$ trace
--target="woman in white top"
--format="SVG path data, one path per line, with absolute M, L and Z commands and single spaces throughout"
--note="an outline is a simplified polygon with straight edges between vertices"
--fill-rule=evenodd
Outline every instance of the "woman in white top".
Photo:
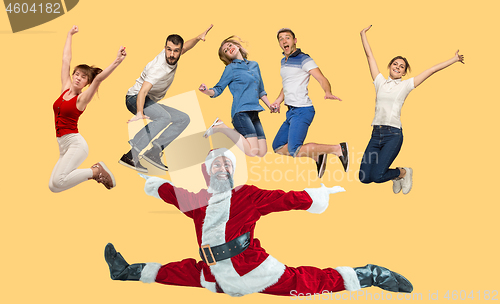
M 405 99 L 410 92 L 433 74 L 457 62 L 464 62 L 464 57 L 457 52 L 453 58 L 434 66 L 415 77 L 404 81 L 400 79 L 410 70 L 409 62 L 403 56 L 398 56 L 392 59 L 389 64 L 389 78 L 385 79 L 380 72 L 367 39 L 366 33 L 371 27 L 371 25 L 361 31 L 361 39 L 367 58 L 371 74 L 376 90 L 376 97 L 375 116 L 372 123 L 373 129 L 372 136 L 364 153 L 360 169 L 359 178 L 362 183 L 381 183 L 392 180 L 394 193 L 398 193 L 402 190 L 405 195 L 412 189 L 412 169 L 407 167 L 403 168 L 388 169 L 399 152 L 403 141 L 403 137 L 400 118 L 401 110 Z

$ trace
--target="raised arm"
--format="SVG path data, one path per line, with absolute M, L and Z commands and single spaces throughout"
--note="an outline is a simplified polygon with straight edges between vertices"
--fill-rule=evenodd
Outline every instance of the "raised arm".
M 459 54 L 459 53 L 458 49 L 454 57 L 444 62 L 438 64 L 426 70 L 414 78 L 414 86 L 415 88 L 423 82 L 429 77 L 435 73 L 457 62 L 465 63 L 464 60 L 464 56 Z
M 125 47 L 121 46 L 118 52 L 115 60 L 105 69 L 97 75 L 90 85 L 89 88 L 79 95 L 77 102 L 77 108 L 84 109 L 89 102 L 90 102 L 94 95 L 97 91 L 101 83 L 117 68 L 125 58 L 126 54 Z
M 200 40 L 205 41 L 205 38 L 208 33 L 213 26 L 213 24 L 211 24 L 206 30 L 196 37 L 189 40 L 184 43 L 181 55 L 185 53 L 194 47 Z
M 318 66 L 318 68 L 310 69 L 309 74 L 313 76 L 320 84 L 325 93 L 325 99 L 335 99 L 340 101 L 342 100 L 338 97 L 334 96 L 331 92 L 331 86 L 329 82 L 326 77 L 322 74 L 322 73 Z
M 68 89 L 71 83 L 70 68 L 71 61 L 72 57 L 72 36 L 80 30 L 78 28 L 75 24 L 70 30 L 67 35 L 66 42 L 64 47 L 63 54 L 61 74 L 61 82 L 62 84 L 61 93 L 67 89 Z
M 372 25 L 370 25 L 370 26 L 364 29 L 360 32 L 362 42 L 368 62 L 372 79 L 375 80 L 375 79 L 379 73 L 380 73 L 375 59 L 372 52 L 371 48 L 367 39 L 366 32 L 370 29 Z

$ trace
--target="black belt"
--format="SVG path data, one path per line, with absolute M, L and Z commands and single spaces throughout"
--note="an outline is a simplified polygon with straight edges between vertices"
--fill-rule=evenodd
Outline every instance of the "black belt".
M 210 266 L 215 265 L 219 261 L 227 259 L 235 256 L 241 253 L 247 249 L 250 243 L 250 232 L 248 232 L 226 243 L 217 246 L 211 247 L 208 244 L 203 246 L 199 249 L 199 253 L 202 260 Z

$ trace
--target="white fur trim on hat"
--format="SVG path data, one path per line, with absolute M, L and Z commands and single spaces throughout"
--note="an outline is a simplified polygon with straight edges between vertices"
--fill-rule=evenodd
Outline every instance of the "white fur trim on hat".
M 208 174 L 210 175 L 211 166 L 213 162 L 217 157 L 224 156 L 230 159 L 232 163 L 233 170 L 233 174 L 234 174 L 236 165 L 236 158 L 234 154 L 229 150 L 225 148 L 217 148 L 219 149 L 214 149 L 210 151 L 206 158 L 205 163 L 206 169 Z
M 144 283 L 151 283 L 155 282 L 157 274 L 158 274 L 159 270 L 162 266 L 161 264 L 157 263 L 146 263 L 146 265 L 142 271 L 141 274 L 140 281 Z
M 339 272 L 339 273 L 342 277 L 344 281 L 344 286 L 347 291 L 356 291 L 361 289 L 360 283 L 356 273 L 353 268 L 349 267 L 338 267 L 334 269 Z

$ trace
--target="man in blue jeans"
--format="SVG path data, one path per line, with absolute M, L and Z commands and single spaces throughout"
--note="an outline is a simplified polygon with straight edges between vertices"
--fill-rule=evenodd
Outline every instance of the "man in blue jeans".
M 180 56 L 192 48 L 201 40 L 205 41 L 205 36 L 212 27 L 211 24 L 208 29 L 196 37 L 185 42 L 181 36 L 174 34 L 167 37 L 164 50 L 151 61 L 146 66 L 134 85 L 127 91 L 126 104 L 128 110 L 135 115 L 129 122 L 144 119 L 152 120 L 130 140 L 131 150 L 122 156 L 119 163 L 140 172 L 147 173 L 147 169 L 140 164 L 139 155 L 151 142 L 153 147 L 141 156 L 157 168 L 168 171 L 168 167 L 162 163 L 163 150 L 176 138 L 182 133 L 191 120 L 188 115 L 178 110 L 158 103 L 165 95 L 173 81 Z M 158 138 L 152 141 L 158 134 Z
M 323 176 L 326 166 L 327 154 L 334 154 L 339 157 L 343 165 L 344 171 L 348 170 L 349 164 L 347 143 L 344 142 L 337 145 L 331 145 L 312 143 L 308 143 L 304 144 L 308 129 L 313 119 L 315 112 L 312 102 L 308 95 L 308 85 L 311 74 L 320 84 L 325 93 L 325 99 L 331 99 L 342 100 L 331 93 L 331 87 L 329 82 L 311 57 L 300 50 L 296 48 L 297 40 L 292 30 L 288 28 L 283 28 L 278 31 L 277 37 L 284 56 L 281 62 L 282 89 L 279 96 L 271 106 L 274 112 L 279 112 L 280 104 L 284 101 L 288 108 L 286 115 L 286 119 L 279 130 L 273 142 L 273 148 L 276 153 L 284 155 L 289 155 L 293 157 L 309 157 L 316 161 L 319 179 Z

